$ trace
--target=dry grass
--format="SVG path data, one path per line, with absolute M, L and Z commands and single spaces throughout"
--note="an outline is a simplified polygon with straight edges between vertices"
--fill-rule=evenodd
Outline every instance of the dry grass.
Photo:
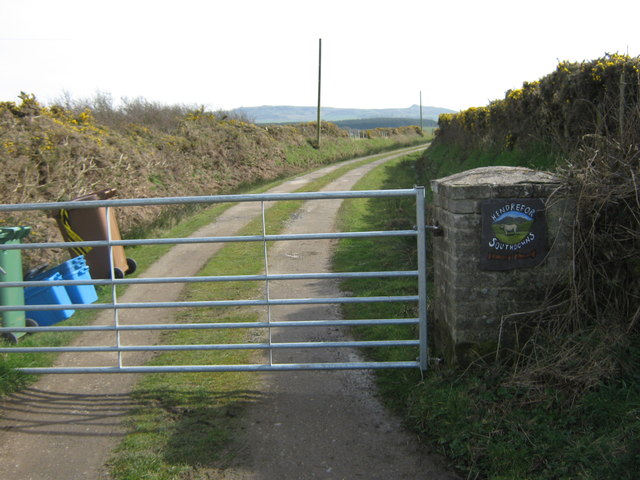
M 628 378 L 636 360 L 640 327 L 640 154 L 637 146 L 623 145 L 615 141 L 598 139 L 598 144 L 586 143 L 573 157 L 571 162 L 560 171 L 576 194 L 577 206 L 573 247 L 573 274 L 567 287 L 548 298 L 547 303 L 536 315 L 534 333 L 520 350 L 513 365 L 512 384 L 529 387 L 533 391 L 555 387 L 567 392 L 570 400 L 610 380 Z

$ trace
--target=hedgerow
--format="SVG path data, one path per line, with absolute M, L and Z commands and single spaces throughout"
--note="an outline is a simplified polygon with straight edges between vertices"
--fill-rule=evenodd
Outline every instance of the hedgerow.
M 329 148 L 315 149 L 312 144 L 316 134 L 315 123 L 286 126 L 258 126 L 240 117 L 219 112 L 209 112 L 203 108 L 163 107 L 138 99 L 125 103 L 121 109 L 114 109 L 103 95 L 93 102 L 68 102 L 64 105 L 42 106 L 33 95 L 22 93 L 19 102 L 0 102 L 0 166 L 5 176 L 0 188 L 0 199 L 4 204 L 33 203 L 70 200 L 81 195 L 107 187 L 116 188 L 119 198 L 174 197 L 194 195 L 225 194 L 246 185 L 270 181 L 327 163 L 346 159 L 346 155 L 368 154 L 370 141 L 350 140 L 347 132 L 329 123 L 321 123 L 323 142 Z M 32 226 L 32 232 L 26 241 L 58 241 L 60 237 L 56 224 L 46 213 L 32 212 L 0 216 L 0 224 Z M 176 215 L 175 209 L 150 207 L 143 209 L 122 209 L 117 215 L 122 234 L 141 230 L 168 214 Z M 394 131 L 386 145 L 405 145 L 424 140 L 414 130 Z M 56 259 L 36 257 L 41 251 L 25 251 L 26 262 L 52 261 Z M 288 158 L 292 146 L 296 149 L 295 159 Z
M 456 114 L 442 114 L 439 118 L 439 127 L 436 133 L 436 142 L 441 141 L 471 148 L 499 147 L 504 149 L 523 148 L 532 143 L 552 143 L 561 153 L 568 154 L 576 150 L 586 135 L 605 136 L 609 138 L 619 139 L 624 135 L 626 142 L 637 143 L 640 132 L 639 125 L 640 59 L 612 53 L 594 61 L 576 62 L 561 61 L 553 72 L 537 81 L 525 82 L 520 89 L 506 91 L 505 99 L 495 100 L 485 107 L 471 108 Z
M 499 164 L 549 168 L 562 177 L 576 198 L 572 252 L 572 271 L 564 287 L 553 291 L 535 314 L 523 320 L 533 332 L 528 340 L 501 358 L 480 358 L 463 372 L 440 365 L 415 391 L 409 402 L 409 419 L 471 478 L 590 479 L 635 477 L 640 465 L 637 436 L 640 431 L 640 216 L 640 59 L 614 53 L 589 62 L 560 62 L 554 72 L 537 81 L 524 83 L 522 88 L 506 92 L 505 98 L 455 114 L 441 115 L 435 141 L 419 162 L 419 171 L 425 176 L 455 173 L 461 169 Z

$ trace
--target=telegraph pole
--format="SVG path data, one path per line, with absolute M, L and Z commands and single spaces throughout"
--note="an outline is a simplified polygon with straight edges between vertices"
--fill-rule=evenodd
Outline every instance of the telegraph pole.
M 318 72 L 318 92 L 317 115 L 317 129 L 316 148 L 320 148 L 320 142 L 321 120 L 321 71 L 322 49 L 322 41 L 323 40 L 319 39 L 319 54 L 318 59 L 319 57 Z
M 423 133 L 423 119 L 422 102 L 422 93 L 420 90 L 420 132 Z

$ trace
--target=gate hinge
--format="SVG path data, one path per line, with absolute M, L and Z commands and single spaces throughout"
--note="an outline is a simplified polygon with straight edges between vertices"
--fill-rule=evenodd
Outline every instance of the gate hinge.
M 435 236 L 443 236 L 444 234 L 442 227 L 438 225 L 426 225 L 424 230 L 431 230 L 434 237 Z

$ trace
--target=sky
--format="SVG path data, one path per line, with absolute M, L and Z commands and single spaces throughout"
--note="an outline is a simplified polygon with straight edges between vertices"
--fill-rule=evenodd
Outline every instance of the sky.
M 0 0 L 0 101 L 18 101 L 19 92 L 33 93 L 41 103 L 52 104 L 68 95 L 75 99 L 93 98 L 97 93 L 108 94 L 115 100 L 139 98 L 158 103 L 203 106 L 213 110 L 266 105 L 317 106 L 318 99 L 319 42 L 322 38 L 321 106 L 347 108 L 403 108 L 420 103 L 455 110 L 487 105 L 490 101 L 504 98 L 505 92 L 551 73 L 560 61 L 593 60 L 611 52 L 640 56 L 640 36 L 637 29 L 640 7 L 638 0 L 546 0 L 530 1 L 508 0 L 325 0 L 319 1 L 287 0 Z

